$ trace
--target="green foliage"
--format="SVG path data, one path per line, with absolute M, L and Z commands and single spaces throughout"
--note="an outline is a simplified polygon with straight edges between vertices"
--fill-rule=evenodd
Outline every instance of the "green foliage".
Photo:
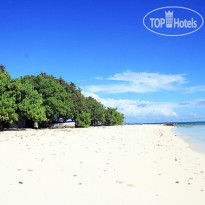
M 53 76 L 47 75 L 44 73 L 39 74 L 41 75 L 35 76 L 25 76 L 22 80 L 23 82 L 28 81 L 33 85 L 35 90 L 37 90 L 38 93 L 42 95 L 43 101 L 43 106 L 45 107 L 46 117 L 49 121 L 53 121 L 54 119 L 59 117 L 64 118 L 70 117 L 71 113 L 71 108 L 73 107 L 73 103 L 70 95 L 60 84 Z
M 12 80 L 8 72 L 4 72 L 0 71 L 0 119 L 1 129 L 7 122 L 11 123 L 18 120 L 18 116 L 24 116 L 33 121 L 36 122 L 46 121 L 45 109 L 42 105 L 42 100 L 43 102 L 42 96 L 38 94 L 38 92 L 34 89 L 32 85 L 27 82 L 26 82 L 22 84 L 20 79 L 14 79 Z
M 69 91 L 70 92 L 73 103 L 72 118 L 75 122 L 76 121 L 78 117 L 79 118 L 82 112 L 87 112 L 87 109 L 86 102 L 85 98 L 81 92 L 81 89 L 80 88 L 76 88 L 76 85 L 75 84 L 71 82 L 70 86 Z
M 105 122 L 105 109 L 103 105 L 99 102 L 93 98 L 91 97 L 87 97 L 86 99 L 86 103 L 88 110 L 89 114 L 90 112 L 91 121 L 91 125 L 94 126 L 101 124 Z
M 6 72 L 0 71 L 0 128 L 2 129 L 7 122 L 8 122 L 12 123 L 13 121 L 18 119 L 18 115 L 16 111 L 18 107 L 16 101 L 19 97 L 20 92 L 19 94 L 18 90 L 20 85 L 19 82 L 11 80 L 11 78 L 8 72 Z
M 58 81 L 70 95 L 71 97 L 72 103 L 73 101 L 73 106 L 71 112 L 71 119 L 77 122 L 77 119 L 79 119 L 82 112 L 88 112 L 88 109 L 86 103 L 86 99 L 83 95 L 80 88 L 77 88 L 75 84 L 72 82 L 69 84 L 61 78 Z M 78 123 L 76 123 L 76 126 L 78 126 Z
M 86 97 L 82 94 L 81 89 L 76 87 L 74 83 L 68 83 L 62 78 L 57 79 L 53 76 L 42 73 L 37 76 L 33 76 L 35 75 L 21 77 L 21 79 L 12 79 L 6 70 L 4 65 L 0 65 L 0 129 L 7 123 L 12 123 L 14 120 L 17 121 L 19 116 L 24 117 L 36 123 L 43 123 L 46 121 L 52 122 L 56 118 L 62 118 L 66 119 L 70 118 L 74 120 L 76 124 L 76 127 L 84 127 L 100 125 L 114 125 L 123 124 L 124 115 L 118 112 L 117 109 L 111 108 L 106 108 L 98 101 L 91 97 Z
M 76 125 L 79 127 L 89 127 L 91 122 L 90 114 L 83 111 L 81 111 L 83 112 L 79 114 L 77 119 L 76 120 Z
M 25 81 L 25 82 L 22 86 L 21 90 L 21 94 L 22 98 L 20 103 L 19 104 L 19 109 L 21 112 L 21 116 L 25 116 L 26 117 L 34 122 L 40 122 L 45 121 L 47 120 L 45 111 L 46 111 L 44 106 L 41 104 L 43 104 L 43 100 L 42 95 L 37 92 L 38 91 L 33 89 L 35 88 L 28 82 L 30 81 Z
M 108 107 L 106 110 L 105 117 L 105 124 L 109 126 L 112 125 L 122 125 L 124 120 L 124 116 L 123 114 L 118 112 L 117 109 L 118 108 L 112 108 Z

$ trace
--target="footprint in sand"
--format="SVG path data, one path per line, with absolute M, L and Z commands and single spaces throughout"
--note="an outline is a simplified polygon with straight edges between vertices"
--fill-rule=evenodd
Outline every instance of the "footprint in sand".
M 116 183 L 121 184 L 123 184 L 123 181 L 117 180 L 116 179 Z
M 127 186 L 131 187 L 135 187 L 134 186 L 133 184 L 127 184 Z

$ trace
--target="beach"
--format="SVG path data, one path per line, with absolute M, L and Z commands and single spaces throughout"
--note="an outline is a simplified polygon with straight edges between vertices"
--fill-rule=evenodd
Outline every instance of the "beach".
M 52 205 L 127 205 L 180 205 L 184 204 L 189 205 L 205 205 L 205 155 L 194 151 L 189 148 L 189 144 L 172 132 L 172 126 L 156 125 L 122 125 L 124 126 L 77 128 L 53 129 L 38 129 L 40 130 L 28 129 L 12 130 L 0 132 L 0 204 L 5 205 L 43 205 L 47 204 Z

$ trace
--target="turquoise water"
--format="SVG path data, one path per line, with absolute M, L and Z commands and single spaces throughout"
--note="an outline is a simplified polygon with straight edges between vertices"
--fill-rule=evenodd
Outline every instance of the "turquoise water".
M 185 124 L 181 125 L 176 125 L 176 129 L 174 129 L 174 132 L 179 136 L 189 143 L 190 144 L 190 148 L 194 150 L 205 154 L 205 124 L 196 124 L 194 125 Z

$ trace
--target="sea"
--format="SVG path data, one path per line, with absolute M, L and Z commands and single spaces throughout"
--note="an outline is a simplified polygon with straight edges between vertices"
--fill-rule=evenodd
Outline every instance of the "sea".
M 173 125 L 173 129 L 172 130 L 176 135 L 180 137 L 184 140 L 189 143 L 190 148 L 195 151 L 205 154 L 205 122 L 172 122 L 170 123 L 128 123 L 131 124 L 164 124 Z
M 182 123 L 174 123 L 173 126 L 174 124 L 173 132 L 176 134 L 184 140 L 189 143 L 191 149 L 192 149 L 195 151 L 205 154 L 205 122 L 184 122 Z

